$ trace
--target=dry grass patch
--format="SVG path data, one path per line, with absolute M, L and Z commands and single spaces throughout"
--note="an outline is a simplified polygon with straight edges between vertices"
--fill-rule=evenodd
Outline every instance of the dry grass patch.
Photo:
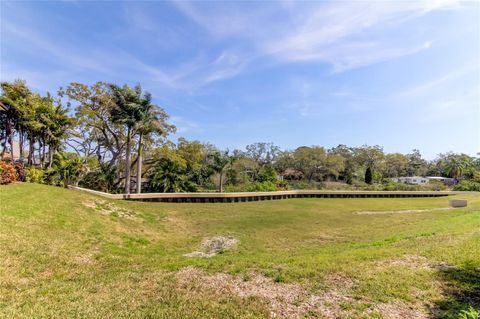
M 259 298 L 267 304 L 272 318 L 324 318 L 328 319 L 345 318 L 350 318 L 362 315 L 373 316 L 379 315 L 384 318 L 393 319 L 401 319 L 406 318 L 421 319 L 429 317 L 422 309 L 422 305 L 411 306 L 401 302 L 380 303 L 372 306 L 372 302 L 366 299 L 356 299 L 348 292 L 357 283 L 350 278 L 337 274 L 331 274 L 325 278 L 326 290 L 316 293 L 311 293 L 304 287 L 298 284 L 288 283 L 278 283 L 273 280 L 258 273 L 252 272 L 245 276 L 235 276 L 223 273 L 209 274 L 199 268 L 191 267 L 185 267 L 176 274 L 178 289 L 191 292 L 213 291 L 220 295 L 232 295 L 244 298 Z
M 119 207 L 110 202 L 100 199 L 96 199 L 94 200 L 87 200 L 83 201 L 83 205 L 88 208 L 94 209 L 94 210 L 103 215 L 112 215 L 117 216 L 123 218 L 135 219 L 136 214 L 134 211 Z
M 231 236 L 216 236 L 209 238 L 205 238 L 202 242 L 201 247 L 202 245 L 202 251 L 197 251 L 190 253 L 184 254 L 184 256 L 189 257 L 200 257 L 207 258 L 212 257 L 222 252 L 231 248 L 236 245 L 239 241 L 235 238 Z
M 357 211 L 353 212 L 353 214 L 360 215 L 372 215 L 393 214 L 414 213 L 424 212 L 437 211 L 443 211 L 455 209 L 452 207 L 447 207 L 445 208 L 440 208 L 420 209 L 399 210 L 375 211 Z

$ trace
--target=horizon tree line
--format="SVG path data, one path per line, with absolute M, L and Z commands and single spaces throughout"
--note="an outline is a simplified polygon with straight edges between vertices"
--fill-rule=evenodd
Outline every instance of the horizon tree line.
M 440 154 L 434 161 L 426 161 L 416 149 L 409 154 L 385 153 L 380 145 L 371 146 L 349 147 L 343 144 L 329 149 L 319 146 L 301 146 L 293 150 L 283 150 L 272 143 L 254 143 L 246 146 L 245 150 L 223 151 L 210 144 L 180 138 L 176 144 L 168 139 L 169 134 L 175 132 L 175 126 L 168 122 L 168 115 L 163 108 L 153 103 L 151 94 L 143 91 L 140 85 L 132 87 L 125 85 L 121 86 L 104 82 L 97 82 L 91 85 L 73 82 L 64 88 L 60 88 L 55 96 L 49 93 L 43 96 L 30 90 L 24 80 L 1 83 L 0 108 L 0 130 L 1 157 L 15 152 L 14 138 L 18 140 L 20 158 L 31 166 L 36 166 L 47 171 L 52 169 L 54 155 L 59 167 L 75 167 L 74 173 L 67 174 L 70 182 L 80 183 L 91 188 L 116 191 L 123 187 L 123 193 L 130 194 L 133 171 L 136 193 L 142 192 L 142 175 L 147 177 L 146 191 L 192 191 L 215 188 L 222 193 L 225 185 L 234 190 L 272 190 L 288 186 L 285 181 L 292 184 L 304 182 L 310 185 L 327 181 L 339 181 L 349 184 L 360 182 L 369 184 L 378 183 L 388 178 L 410 175 L 433 175 L 450 176 L 457 181 L 464 177 L 475 179 L 480 171 L 480 159 L 463 154 Z M 69 161 L 75 160 L 76 165 L 65 164 Z M 69 152 L 73 155 L 60 155 Z

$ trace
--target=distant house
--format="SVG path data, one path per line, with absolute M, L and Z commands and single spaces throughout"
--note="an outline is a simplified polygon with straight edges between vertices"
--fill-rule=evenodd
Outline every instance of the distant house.
M 401 177 L 393 178 L 391 179 L 395 182 L 414 185 L 419 185 L 428 183 L 430 181 L 440 181 L 448 185 L 450 185 L 454 184 L 454 179 L 452 178 L 441 177 L 431 176 L 424 177 L 418 176 L 411 176 L 409 177 Z
M 410 177 L 403 177 L 393 178 L 391 179 L 395 182 L 407 184 L 417 185 L 421 184 L 425 184 L 429 181 L 428 178 L 424 177 L 416 176 L 412 176 Z
M 454 178 L 443 177 L 439 176 L 428 176 L 430 177 L 425 177 L 430 181 L 440 181 L 447 185 L 454 185 L 456 181 L 455 180 Z

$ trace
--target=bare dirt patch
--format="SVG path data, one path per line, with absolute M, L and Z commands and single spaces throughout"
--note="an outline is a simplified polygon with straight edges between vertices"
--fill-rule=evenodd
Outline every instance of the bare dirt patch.
M 191 253 L 185 254 L 183 256 L 190 257 L 199 257 L 208 258 L 217 255 L 217 254 L 229 249 L 236 245 L 240 241 L 231 236 L 215 236 L 210 238 L 205 238 L 202 242 L 201 247 L 202 245 L 202 251 L 195 251 Z
M 377 266 L 388 267 L 393 267 L 397 266 L 402 267 L 414 268 L 433 269 L 433 263 L 427 258 L 422 256 L 412 255 L 406 255 L 400 258 L 386 260 L 376 263 Z
M 325 280 L 328 290 L 313 294 L 299 284 L 287 283 L 278 283 L 269 278 L 257 273 L 250 273 L 247 277 L 235 276 L 223 273 L 209 274 L 202 270 L 194 267 L 185 267 L 176 274 L 178 288 L 191 292 L 209 289 L 219 294 L 232 294 L 244 298 L 256 297 L 265 301 L 269 308 L 271 317 L 278 318 L 320 317 L 330 319 L 353 317 L 363 314 L 369 314 L 380 313 L 384 318 L 395 319 L 406 318 L 423 319 L 429 317 L 417 307 L 411 307 L 402 303 L 389 303 L 379 304 L 358 313 L 354 306 L 369 303 L 369 301 L 356 299 L 349 295 L 348 290 L 356 284 L 352 279 L 336 274 L 329 275 Z M 345 307 L 346 303 L 352 305 L 353 307 Z
M 415 307 L 410 307 L 404 303 L 398 302 L 392 302 L 388 303 L 383 303 L 379 304 L 374 307 L 374 311 L 381 313 L 384 319 L 398 319 L 402 318 L 417 319 L 425 319 L 430 318 L 425 313 L 421 312 Z
M 86 265 L 91 264 L 95 262 L 95 256 L 98 252 L 98 250 L 94 249 L 94 250 L 86 252 L 82 254 L 78 255 L 73 258 L 74 262 L 79 265 Z
M 436 211 L 440 211 L 451 210 L 455 208 L 449 207 L 445 208 L 439 208 L 423 209 L 399 210 L 379 211 L 357 211 L 353 212 L 353 214 L 360 215 L 374 215 L 389 214 L 393 214 L 414 213 L 423 212 Z
M 82 202 L 85 207 L 93 209 L 99 213 L 103 215 L 112 215 L 124 218 L 135 218 L 135 212 L 127 209 L 118 207 L 112 203 L 101 199 L 94 200 L 89 200 Z
M 434 269 L 442 271 L 450 270 L 457 268 L 451 265 L 446 262 L 439 262 L 433 261 L 423 256 L 413 255 L 406 255 L 399 258 L 392 259 L 381 261 L 376 263 L 376 266 L 385 267 L 395 267 L 395 266 L 412 268 L 425 269 Z

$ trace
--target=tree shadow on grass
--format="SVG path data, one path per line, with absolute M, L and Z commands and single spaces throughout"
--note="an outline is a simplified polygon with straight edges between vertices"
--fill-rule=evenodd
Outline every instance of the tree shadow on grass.
M 442 319 L 459 318 L 459 314 L 464 310 L 468 310 L 470 307 L 480 312 L 480 267 L 468 266 L 463 268 L 451 267 L 440 267 L 439 272 L 440 279 L 444 286 L 444 291 L 445 299 L 439 302 L 434 305 L 433 318 Z

